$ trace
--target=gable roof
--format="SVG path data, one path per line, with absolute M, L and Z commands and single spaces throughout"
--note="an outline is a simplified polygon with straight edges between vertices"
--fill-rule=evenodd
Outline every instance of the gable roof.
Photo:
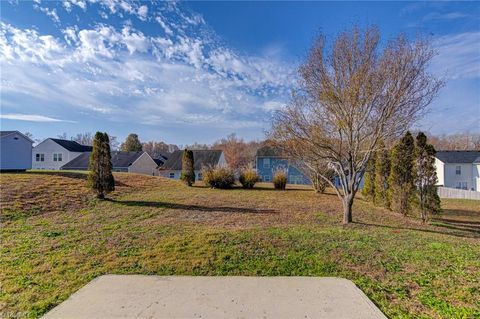
M 136 152 L 113 151 L 111 154 L 112 160 L 111 158 L 113 168 L 127 168 L 131 165 L 141 156 L 146 152 L 142 152 L 144 151 Z M 84 152 L 84 153 L 75 158 L 61 167 L 61 169 L 66 170 L 75 170 L 75 169 L 79 170 L 88 169 L 90 154 L 91 156 L 91 152 Z
M 480 155 L 480 151 L 437 151 L 435 155 L 436 158 L 441 161 L 445 163 L 474 163 L 479 162 Z
M 284 158 L 286 157 L 283 151 L 278 147 L 274 146 L 267 145 L 258 149 L 256 155 L 258 157 L 279 157 Z
M 192 150 L 194 158 L 194 170 L 199 170 L 206 166 L 213 166 L 217 165 L 220 159 L 223 152 L 222 150 Z M 183 150 L 177 150 L 170 154 L 168 158 L 161 168 L 161 169 L 166 170 L 181 170 L 182 166 Z
M 92 150 L 92 146 L 83 145 L 71 140 L 68 140 L 51 138 L 49 139 L 53 141 L 69 151 L 74 152 L 91 152 Z
M 0 131 L 0 138 L 2 138 L 15 133 L 20 135 L 22 136 L 26 139 L 32 143 L 34 143 L 34 141 L 30 138 L 24 134 L 18 131 Z

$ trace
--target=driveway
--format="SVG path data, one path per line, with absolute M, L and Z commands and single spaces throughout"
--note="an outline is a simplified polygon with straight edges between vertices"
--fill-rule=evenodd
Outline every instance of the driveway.
M 122 275 L 104 275 L 93 280 L 43 317 L 48 319 L 59 318 L 330 318 L 348 318 L 363 319 L 386 318 L 370 300 L 351 281 L 339 278 L 303 277 L 210 277 Z

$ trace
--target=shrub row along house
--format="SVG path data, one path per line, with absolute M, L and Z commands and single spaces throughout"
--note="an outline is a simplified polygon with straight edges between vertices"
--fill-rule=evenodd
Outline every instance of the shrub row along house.
M 205 167 L 226 166 L 227 164 L 223 151 L 219 150 L 193 150 L 194 165 L 194 169 L 195 175 L 196 180 L 202 180 L 201 169 Z M 179 180 L 181 175 L 182 170 L 182 166 L 183 150 L 178 150 L 168 155 L 168 159 L 166 161 L 160 168 L 160 176 Z

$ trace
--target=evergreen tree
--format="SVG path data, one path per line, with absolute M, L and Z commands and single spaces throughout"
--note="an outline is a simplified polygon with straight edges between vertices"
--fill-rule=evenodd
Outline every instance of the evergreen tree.
M 416 160 L 415 158 L 416 173 L 415 186 L 416 186 L 422 221 L 427 222 L 429 215 L 433 213 L 438 213 L 440 210 L 440 199 L 437 193 L 436 185 L 437 181 L 436 169 L 434 164 L 435 160 L 434 156 L 436 152 L 433 146 L 427 143 L 427 137 L 423 132 L 419 132 L 416 138 L 416 146 L 415 150 Z
M 124 143 L 121 144 L 120 150 L 123 151 L 135 152 L 142 151 L 142 143 L 141 143 L 137 134 L 132 133 L 130 134 L 129 134 Z
M 375 204 L 388 208 L 390 208 L 390 202 L 388 194 L 389 183 L 389 179 L 391 167 L 390 151 L 386 148 L 383 142 L 380 142 L 378 151 L 376 152 L 375 181 L 375 191 L 374 200 Z
M 414 139 L 411 133 L 408 130 L 405 135 L 393 149 L 391 159 L 391 169 L 389 179 L 389 197 L 391 204 L 391 208 L 395 211 L 407 215 L 411 210 L 412 202 L 414 198 L 414 183 L 415 177 L 414 166 L 415 150 Z
M 180 179 L 185 182 L 188 186 L 193 186 L 191 185 L 195 182 L 194 161 L 193 151 L 186 149 L 185 149 L 183 153 L 182 162 L 182 170 Z
M 364 185 L 362 189 L 362 194 L 367 200 L 372 201 L 375 203 L 375 176 L 376 156 L 374 152 L 367 165 L 367 167 L 364 176 Z
M 88 182 L 90 187 L 95 190 L 99 199 L 104 199 L 106 194 L 114 190 L 115 186 L 114 178 L 112 172 L 112 167 L 109 140 L 107 133 L 96 132 L 93 142 L 93 148 L 89 163 L 89 167 Z

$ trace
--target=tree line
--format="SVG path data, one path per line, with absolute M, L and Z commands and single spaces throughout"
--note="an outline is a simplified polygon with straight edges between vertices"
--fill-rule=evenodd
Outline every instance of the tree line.
M 427 137 L 423 132 L 419 132 L 415 139 L 408 130 L 405 135 L 400 139 L 393 148 L 387 148 L 382 141 L 368 162 L 364 178 L 363 196 L 368 200 L 373 202 L 376 206 L 380 206 L 405 215 L 411 214 L 414 208 L 418 208 L 423 222 L 427 222 L 430 215 L 440 212 L 440 200 L 436 188 L 437 178 L 435 166 L 435 147 L 427 142 Z

